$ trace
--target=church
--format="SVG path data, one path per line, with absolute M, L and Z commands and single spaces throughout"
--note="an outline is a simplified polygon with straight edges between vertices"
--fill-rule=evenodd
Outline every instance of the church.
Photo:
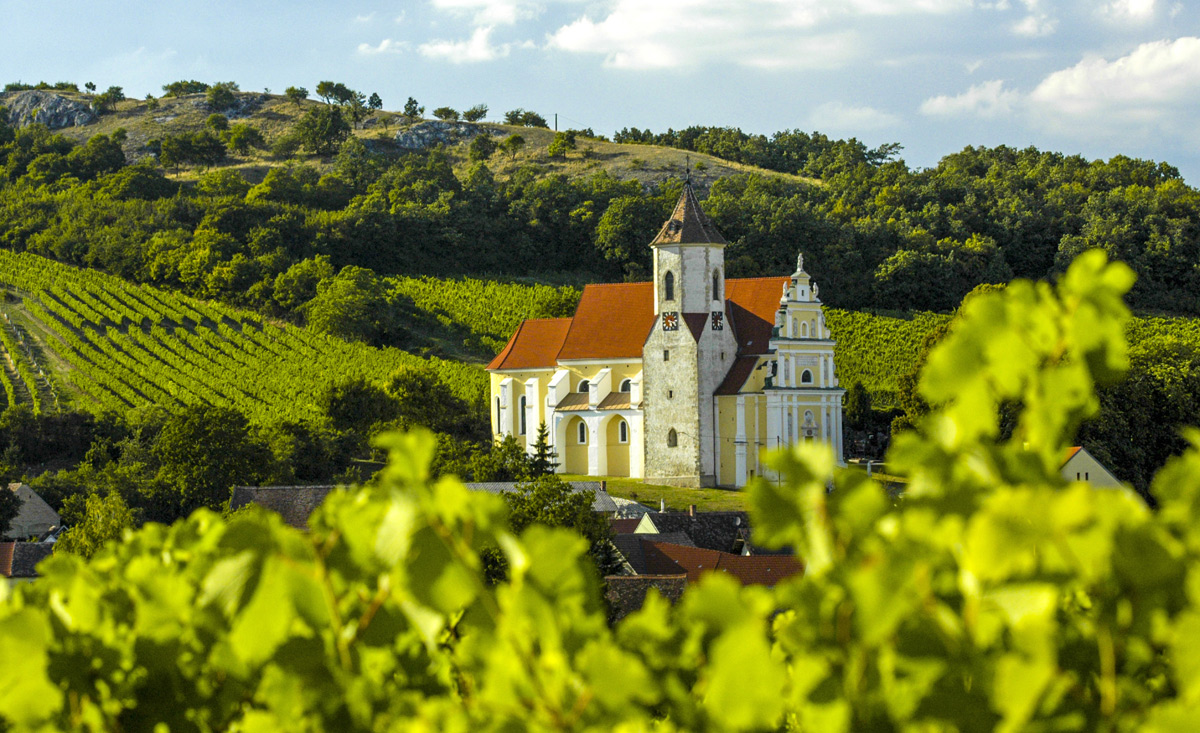
M 842 394 L 835 372 L 834 342 L 824 320 L 818 287 L 804 270 L 802 254 L 790 277 L 725 279 L 724 251 L 728 243 L 702 210 L 689 182 L 672 214 L 653 241 L 653 282 L 586 285 L 573 318 L 525 320 L 487 368 L 490 374 L 492 434 L 498 440 L 513 434 L 532 452 L 540 423 L 545 422 L 560 472 L 598 476 L 629 476 L 657 484 L 691 487 L 741 487 L 754 476 L 773 477 L 761 461 L 762 452 L 804 440 L 828 443 L 842 465 Z

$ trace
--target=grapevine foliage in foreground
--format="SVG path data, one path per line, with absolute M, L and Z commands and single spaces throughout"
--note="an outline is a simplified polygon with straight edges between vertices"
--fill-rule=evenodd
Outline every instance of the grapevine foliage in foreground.
M 830 493 L 831 456 L 811 449 L 775 456 L 785 482 L 751 487 L 757 543 L 794 545 L 807 564 L 806 575 L 772 589 L 740 587 L 723 575 L 693 585 L 675 609 L 654 598 L 612 630 L 607 626 L 583 538 L 534 525 L 517 538 L 506 529 L 501 500 L 447 479 L 430 485 L 426 470 L 433 440 L 422 434 L 390 437 L 391 462 L 377 487 L 333 493 L 302 535 L 267 514 L 246 512 L 225 520 L 203 510 L 170 528 L 151 524 L 89 561 L 57 555 L 40 566 L 45 578 L 14 590 L 0 605 L 0 658 L 22 661 L 0 666 L 0 715 L 16 728 L 148 729 L 159 722 L 174 730 L 736 730 L 788 728 L 806 730 L 1185 730 L 1200 722 L 1200 441 L 1161 472 L 1154 487 L 1162 508 L 1154 515 L 1131 493 L 1066 483 L 1057 473 L 1058 456 L 1080 420 L 1095 410 L 1094 381 L 1119 375 L 1125 363 L 1123 294 L 1132 283 L 1131 271 L 1094 253 L 1081 256 L 1058 287 L 1023 283 L 973 300 L 928 363 L 921 390 L 935 408 L 922 431 L 897 440 L 888 461 L 911 476 L 911 491 L 897 502 L 862 474 L 839 474 Z M 509 560 L 510 581 L 491 588 L 482 580 L 479 551 L 497 545 Z M 1011 442 L 998 442 L 997 406 L 1016 402 L 1025 406 Z

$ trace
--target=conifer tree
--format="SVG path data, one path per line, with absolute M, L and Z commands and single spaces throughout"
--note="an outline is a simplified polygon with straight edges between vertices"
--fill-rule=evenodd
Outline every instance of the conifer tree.
M 530 473 L 534 477 L 553 473 L 559 464 L 555 461 L 557 455 L 549 445 L 547 425 L 543 420 L 539 425 L 535 441 L 534 452 L 530 458 Z

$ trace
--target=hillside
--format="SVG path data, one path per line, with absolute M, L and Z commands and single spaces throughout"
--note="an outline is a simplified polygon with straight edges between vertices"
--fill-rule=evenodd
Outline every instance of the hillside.
M 332 166 L 330 159 L 315 155 L 279 156 L 269 153 L 270 145 L 289 131 L 305 112 L 325 103 L 309 99 L 297 105 L 281 95 L 245 92 L 238 93 L 235 108 L 214 111 L 206 103 L 204 93 L 160 98 L 151 103 L 146 100 L 125 100 L 117 103 L 111 113 L 100 115 L 90 124 L 57 128 L 59 134 L 81 143 L 98 134 L 110 135 L 121 128 L 128 134 L 122 146 L 127 159 L 134 162 L 150 155 L 146 144 L 159 137 L 204 131 L 206 118 L 215 111 L 222 111 L 231 122 L 243 122 L 258 128 L 266 138 L 267 148 L 242 157 L 232 157 L 207 169 L 195 168 L 171 174 L 173 178 L 186 181 L 197 179 L 205 170 L 236 169 L 251 183 L 259 183 L 270 169 L 298 160 L 327 172 Z M 656 145 L 621 144 L 593 138 L 579 137 L 577 150 L 560 159 L 549 156 L 546 151 L 555 134 L 551 129 L 508 125 L 486 119 L 475 125 L 463 122 L 457 124 L 486 131 L 498 140 L 517 133 L 527 141 L 525 147 L 514 155 L 494 155 L 488 163 L 496 176 L 504 179 L 528 164 L 538 165 L 547 175 L 561 173 L 575 177 L 604 172 L 619 180 L 635 180 L 645 185 L 684 175 L 690 157 L 693 182 L 705 190 L 722 177 L 747 172 L 768 173 L 761 169 L 709 155 Z M 414 127 L 398 112 L 381 110 L 369 116 L 353 134 L 375 152 L 389 156 L 399 156 L 412 151 L 397 144 L 396 137 Z M 456 167 L 466 166 L 469 138 L 449 139 L 449 154 Z M 93 95 L 58 90 L 52 94 L 80 104 L 88 104 Z M 29 91 L 0 93 L 0 106 L 10 105 Z M 785 174 L 769 173 L 794 180 L 812 180 Z

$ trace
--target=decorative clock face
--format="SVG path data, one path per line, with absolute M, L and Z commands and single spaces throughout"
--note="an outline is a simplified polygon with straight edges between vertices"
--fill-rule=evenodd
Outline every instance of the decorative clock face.
M 720 311 L 713 311 L 711 314 L 711 329 L 717 331 L 723 330 L 723 319 L 724 313 Z
M 662 325 L 664 331 L 676 331 L 678 328 L 678 312 L 663 312 Z

